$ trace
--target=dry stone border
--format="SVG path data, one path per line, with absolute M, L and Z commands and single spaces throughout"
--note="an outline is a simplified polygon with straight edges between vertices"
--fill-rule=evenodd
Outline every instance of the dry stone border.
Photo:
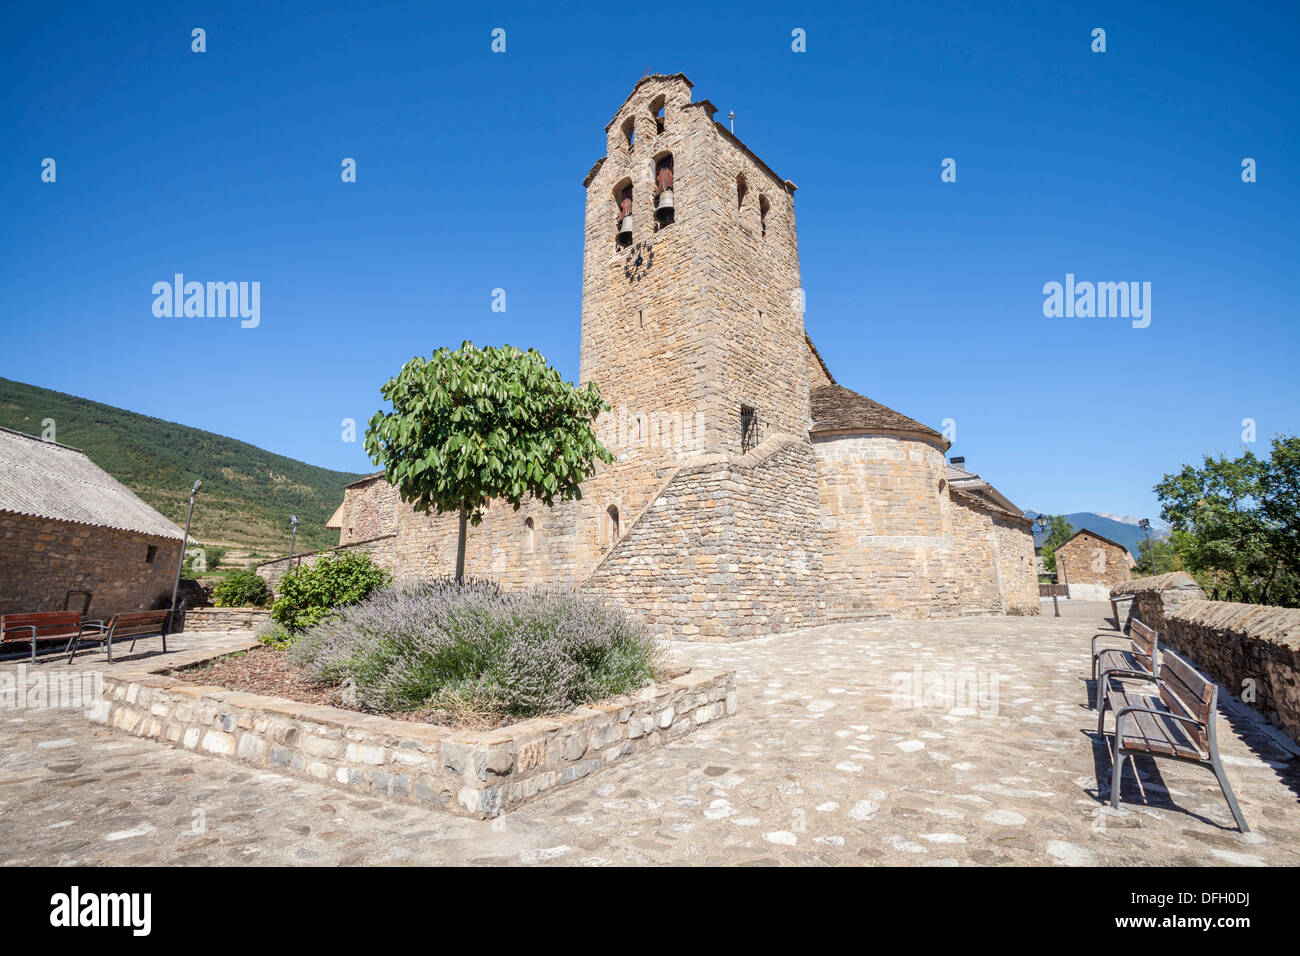
M 422 804 L 484 820 L 511 810 L 530 799 L 683 736 L 701 726 L 737 712 L 734 671 L 696 669 L 629 694 L 553 717 L 534 718 L 491 731 L 465 731 L 234 691 L 184 680 L 173 671 L 221 656 L 199 648 L 105 675 L 102 697 L 87 713 L 91 720 L 138 736 L 402 803 Z M 227 652 L 258 646 L 253 640 Z

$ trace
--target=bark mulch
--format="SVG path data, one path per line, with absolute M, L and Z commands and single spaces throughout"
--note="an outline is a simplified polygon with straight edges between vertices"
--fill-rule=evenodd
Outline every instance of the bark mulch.
M 514 721 L 496 715 L 480 714 L 469 715 L 436 709 L 380 713 L 344 701 L 343 688 L 313 681 L 302 668 L 293 663 L 284 649 L 259 647 L 244 653 L 225 656 L 214 661 L 179 670 L 175 675 L 189 682 L 214 685 L 255 694 L 386 717 L 392 719 L 427 723 L 461 729 L 482 730 L 499 728 Z
M 342 688 L 313 681 L 303 669 L 293 663 L 285 649 L 258 647 L 244 653 L 225 656 L 214 661 L 178 670 L 174 675 L 192 683 L 211 684 L 239 691 L 311 704 L 328 706 L 400 720 L 419 722 L 470 730 L 488 730 L 505 726 L 518 720 L 496 714 L 455 712 L 439 709 L 378 713 L 344 701 Z M 675 678 L 687 672 L 689 668 L 673 667 L 661 679 Z

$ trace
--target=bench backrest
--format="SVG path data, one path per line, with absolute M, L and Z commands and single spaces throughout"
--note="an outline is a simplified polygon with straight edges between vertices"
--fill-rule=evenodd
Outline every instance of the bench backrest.
M 1130 622 L 1130 640 L 1136 650 L 1149 657 L 1153 657 L 1157 642 L 1157 633 L 1151 628 L 1135 617 Z
M 111 625 L 114 637 L 133 636 L 145 634 L 160 634 L 171 611 L 165 610 L 157 611 L 125 612 L 115 616 Z
M 1198 672 L 1186 661 L 1166 648 L 1162 650 L 1159 679 L 1160 695 L 1163 702 L 1173 713 L 1180 713 L 1197 721 L 1198 726 L 1184 725 L 1184 729 L 1203 748 L 1207 748 L 1212 730 L 1217 698 L 1217 686 Z
M 0 628 L 3 632 L 3 641 L 29 642 L 32 638 L 31 626 L 35 626 L 37 639 L 77 633 L 81 620 L 80 612 L 74 610 L 12 614 L 0 615 Z M 9 630 L 18 625 L 18 630 Z

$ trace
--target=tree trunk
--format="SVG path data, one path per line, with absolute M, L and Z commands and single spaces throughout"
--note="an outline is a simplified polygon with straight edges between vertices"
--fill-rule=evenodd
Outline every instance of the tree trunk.
M 455 579 L 458 584 L 463 583 L 466 546 L 468 509 L 466 503 L 462 502 L 459 509 L 458 520 L 459 527 L 456 563 Z

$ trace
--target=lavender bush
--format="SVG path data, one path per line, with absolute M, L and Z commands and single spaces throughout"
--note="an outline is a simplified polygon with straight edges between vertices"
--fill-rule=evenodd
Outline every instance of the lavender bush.
M 653 680 L 661 661 L 654 638 L 643 627 L 595 598 L 568 591 L 532 591 L 504 593 L 491 582 L 468 581 L 462 585 L 446 580 L 398 582 L 307 631 L 289 653 L 316 679 L 336 685 L 350 679 L 362 707 L 383 712 L 431 708 L 499 716 L 524 717 L 556 712 L 635 689 Z

